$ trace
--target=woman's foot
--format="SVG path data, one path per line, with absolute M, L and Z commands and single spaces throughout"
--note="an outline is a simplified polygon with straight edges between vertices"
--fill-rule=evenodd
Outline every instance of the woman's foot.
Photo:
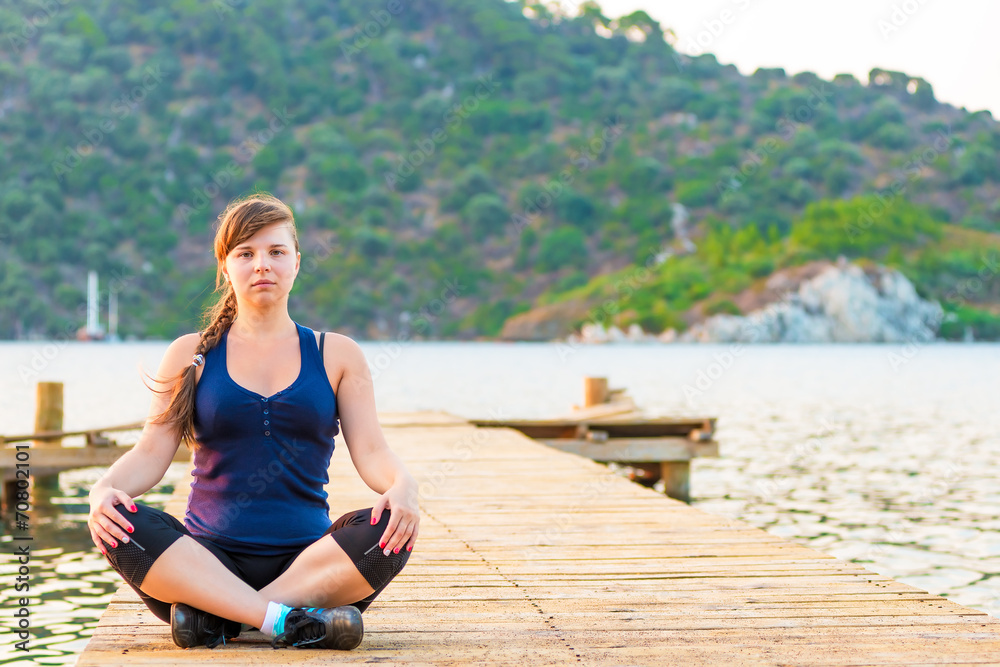
M 183 603 L 174 603 L 171 607 L 171 636 L 175 644 L 183 649 L 202 645 L 212 648 L 239 635 L 242 628 L 241 623 L 228 620 L 192 607 Z
M 361 643 L 363 636 L 363 626 L 361 612 L 354 606 L 347 605 L 333 608 L 293 608 L 284 619 L 283 630 L 272 639 L 272 647 L 276 648 L 279 643 L 291 646 L 307 648 L 324 648 L 342 650 L 352 650 Z

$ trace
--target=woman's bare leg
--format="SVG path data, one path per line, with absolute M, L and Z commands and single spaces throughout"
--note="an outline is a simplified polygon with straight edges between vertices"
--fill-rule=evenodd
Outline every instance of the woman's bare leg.
M 259 591 L 264 599 L 276 601 L 289 606 L 324 607 L 335 607 L 362 600 L 374 591 L 339 544 L 328 535 L 324 535 L 300 553 L 285 572 Z
M 329 535 L 325 535 L 300 553 L 286 571 L 260 591 L 256 591 L 225 567 L 209 550 L 187 535 L 178 539 L 157 558 L 146 575 L 140 588 L 145 594 L 168 603 L 183 602 L 195 608 L 258 628 L 263 622 L 269 600 L 290 606 L 333 607 L 353 603 L 366 597 L 374 591 L 345 552 Z
M 168 547 L 153 563 L 139 588 L 143 593 L 167 603 L 182 602 L 200 610 L 259 628 L 263 622 L 270 598 L 255 590 L 223 565 L 214 554 L 189 536 L 183 536 Z

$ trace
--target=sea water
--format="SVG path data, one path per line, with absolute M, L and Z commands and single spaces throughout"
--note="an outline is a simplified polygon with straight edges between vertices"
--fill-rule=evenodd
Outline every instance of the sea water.
M 995 616 L 1000 612 L 1000 525 L 1000 397 L 999 392 L 1000 344 L 802 345 L 753 346 L 654 344 L 577 345 L 554 343 L 361 342 L 372 369 L 378 411 L 442 410 L 464 417 L 502 419 L 555 417 L 582 402 L 583 376 L 607 377 L 612 388 L 625 388 L 647 415 L 716 416 L 720 457 L 695 459 L 691 466 L 692 506 L 711 513 L 746 521 L 772 533 Z M 86 526 L 87 494 L 104 469 L 89 468 L 63 473 L 52 504 L 32 511 L 32 650 L 23 664 L 73 665 L 121 580 L 95 549 Z M 93 428 L 143 420 L 151 397 L 141 378 L 155 372 L 167 342 L 82 343 L 0 342 L 0 435 L 32 431 L 36 381 L 64 382 L 65 429 Z M 3 606 L 11 610 L 17 569 L 9 518 L 5 517 L 0 576 Z M 186 483 L 186 464 L 173 464 L 162 482 L 142 499 L 161 508 L 176 484 Z M 16 658 L 11 615 L 3 614 L 0 660 Z

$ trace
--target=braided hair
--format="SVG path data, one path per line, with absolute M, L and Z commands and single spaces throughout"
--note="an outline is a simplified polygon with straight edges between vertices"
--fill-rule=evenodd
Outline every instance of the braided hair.
M 220 215 L 214 242 L 214 253 L 218 264 L 215 291 L 220 293 L 220 299 L 203 313 L 204 327 L 194 356 L 203 355 L 215 347 L 236 318 L 238 309 L 235 293 L 230 282 L 225 280 L 223 269 L 226 258 L 233 249 L 249 239 L 265 226 L 278 222 L 288 222 L 297 253 L 299 248 L 292 212 L 288 206 L 272 195 L 265 193 L 258 193 L 232 201 Z M 194 425 L 196 377 L 197 367 L 189 363 L 179 374 L 170 380 L 172 384 L 170 401 L 166 410 L 154 419 L 153 423 L 171 423 L 176 425 L 181 440 L 192 450 L 197 446 Z

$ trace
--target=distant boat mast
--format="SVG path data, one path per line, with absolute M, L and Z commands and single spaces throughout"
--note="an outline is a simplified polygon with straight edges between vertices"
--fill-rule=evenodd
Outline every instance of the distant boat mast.
M 117 340 L 118 312 L 117 295 L 117 291 L 113 289 L 109 291 L 108 320 L 108 335 L 110 340 Z
M 96 271 L 88 271 L 88 278 L 87 301 L 87 321 L 85 326 L 78 330 L 77 337 L 80 340 L 102 340 L 104 337 L 104 332 L 100 326 L 99 317 L 99 304 L 98 275 Z M 115 302 L 114 309 L 114 317 L 117 321 L 117 305 Z M 109 303 L 109 318 L 111 316 Z
M 88 337 L 95 338 L 99 337 L 101 333 L 99 323 L 98 275 L 96 271 L 91 270 L 88 274 L 88 292 L 87 315 L 86 333 Z

